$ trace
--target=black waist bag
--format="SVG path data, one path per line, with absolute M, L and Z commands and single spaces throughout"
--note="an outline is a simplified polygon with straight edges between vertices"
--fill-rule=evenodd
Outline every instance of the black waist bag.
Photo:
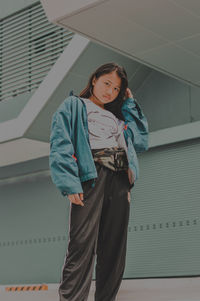
M 97 162 L 102 165 L 114 171 L 127 170 L 128 168 L 128 162 L 126 153 L 124 149 L 122 148 L 114 147 L 110 147 L 112 148 L 94 149 L 92 149 L 92 154 L 95 162 Z

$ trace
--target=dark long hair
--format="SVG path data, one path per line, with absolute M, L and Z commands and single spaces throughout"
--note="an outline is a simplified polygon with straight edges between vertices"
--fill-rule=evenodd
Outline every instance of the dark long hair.
M 116 63 L 112 62 L 111 63 L 107 63 L 102 65 L 95 70 L 90 77 L 87 86 L 80 92 L 79 96 L 84 98 L 88 98 L 92 95 L 93 91 L 93 87 L 92 82 L 93 78 L 97 79 L 101 76 L 105 74 L 112 73 L 110 72 L 116 71 L 117 75 L 121 78 L 121 84 L 120 91 L 117 97 L 112 102 L 105 104 L 104 103 L 104 108 L 109 111 L 113 113 L 118 119 L 124 120 L 124 118 L 121 112 L 121 107 L 125 98 L 125 93 L 128 86 L 128 83 L 127 74 L 124 68 Z

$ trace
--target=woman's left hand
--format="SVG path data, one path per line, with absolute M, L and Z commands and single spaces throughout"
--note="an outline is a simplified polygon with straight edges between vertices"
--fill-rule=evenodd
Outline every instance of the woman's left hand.
M 130 89 L 128 88 L 127 87 L 125 94 L 126 98 L 133 98 L 133 95 Z

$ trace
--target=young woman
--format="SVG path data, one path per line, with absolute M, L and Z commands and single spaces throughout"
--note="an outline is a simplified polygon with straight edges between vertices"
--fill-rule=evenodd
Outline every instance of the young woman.
M 87 301 L 92 278 L 95 257 L 97 254 L 96 273 L 96 282 L 95 301 L 114 301 L 121 283 L 125 266 L 127 238 L 130 204 L 130 190 L 139 176 L 139 167 L 136 152 L 141 152 L 148 149 L 148 123 L 139 105 L 133 97 L 132 93 L 128 86 L 127 74 L 124 68 L 115 63 L 108 63 L 99 67 L 90 77 L 87 87 L 77 96 L 72 94 L 66 98 L 53 115 L 52 120 L 50 142 L 50 155 L 49 160 L 52 179 L 63 196 L 67 196 L 70 202 L 68 247 L 62 272 L 62 278 L 59 288 L 60 301 Z

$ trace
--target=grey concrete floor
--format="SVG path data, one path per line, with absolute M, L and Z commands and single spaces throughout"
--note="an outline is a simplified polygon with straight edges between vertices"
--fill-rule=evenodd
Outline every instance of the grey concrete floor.
M 116 301 L 200 301 L 200 277 L 193 277 L 189 278 L 172 278 L 150 279 L 123 280 L 118 293 Z M 48 291 L 26 292 L 6 292 L 5 289 L 6 286 L 0 286 L 0 301 L 59 301 L 57 290 L 58 284 L 48 284 Z M 88 301 L 93 301 L 94 299 L 95 283 L 96 282 L 92 281 Z

